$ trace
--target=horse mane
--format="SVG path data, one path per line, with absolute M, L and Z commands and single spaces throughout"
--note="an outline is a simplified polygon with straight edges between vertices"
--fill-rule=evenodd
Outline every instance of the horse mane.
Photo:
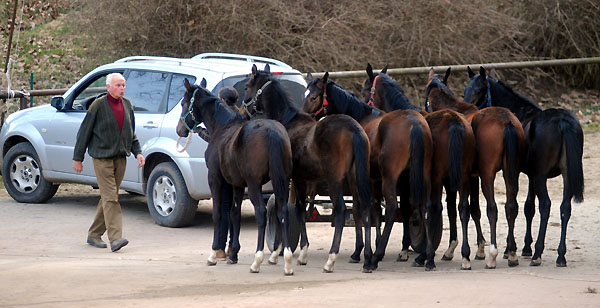
M 500 80 L 490 78 L 490 80 L 494 81 L 500 86 L 504 88 L 504 89 L 515 97 L 523 104 L 530 107 L 541 111 L 542 109 L 541 107 L 534 102 L 518 93 L 518 92 L 514 91 L 511 86 L 507 84 Z
M 410 109 L 418 111 L 421 111 L 421 108 L 412 104 L 398 83 L 386 74 L 382 73 L 378 73 L 387 89 L 384 95 L 387 102 L 391 103 L 392 110 L 405 109 Z
M 271 112 L 275 112 L 274 118 L 279 119 L 281 123 L 285 126 L 290 121 L 298 115 L 302 113 L 294 104 L 285 91 L 278 80 L 272 78 L 268 78 L 271 82 L 270 86 L 264 90 L 262 95 L 268 96 L 270 102 L 277 102 L 285 107 L 283 108 L 270 108 Z M 306 117 L 310 117 L 307 113 Z
M 211 92 L 197 85 L 192 85 L 191 89 L 193 93 L 197 89 L 199 89 L 205 93 L 200 99 L 200 100 L 194 103 L 194 108 L 200 108 L 197 106 L 203 106 L 209 104 L 214 106 L 213 111 L 214 109 L 213 117 L 216 123 L 220 126 L 224 126 L 234 121 L 239 120 L 245 120 L 245 117 L 239 113 L 236 112 L 229 107 L 216 96 Z
M 332 81 L 329 81 L 326 86 L 329 90 L 326 92 L 330 102 L 335 102 L 336 108 L 355 119 L 360 120 L 367 116 L 372 114 L 375 108 L 370 106 L 366 104 L 353 94 L 353 93 L 342 88 Z

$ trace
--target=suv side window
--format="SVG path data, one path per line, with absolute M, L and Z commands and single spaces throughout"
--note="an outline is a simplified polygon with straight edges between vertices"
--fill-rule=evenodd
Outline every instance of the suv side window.
M 187 75 L 177 74 L 173 74 L 169 88 L 167 112 L 169 111 L 178 104 L 184 95 L 186 90 L 184 84 L 184 79 L 188 79 L 191 84 L 194 84 L 197 78 L 192 76 Z
M 170 74 L 166 72 L 140 71 L 131 71 L 126 78 L 127 82 L 124 96 L 132 102 L 135 111 L 154 113 L 166 113 L 165 94 Z
M 81 91 L 74 99 L 70 110 L 87 110 L 92 101 L 94 101 L 96 97 L 99 97 L 107 93 L 106 82 L 106 77 L 108 73 L 97 77 L 83 89 Z

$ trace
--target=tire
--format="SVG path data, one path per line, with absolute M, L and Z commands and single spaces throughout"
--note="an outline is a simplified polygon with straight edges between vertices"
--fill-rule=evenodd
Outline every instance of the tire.
M 148 180 L 146 193 L 149 212 L 157 224 L 162 226 L 175 228 L 190 225 L 193 221 L 198 204 L 198 200 L 193 199 L 189 194 L 182 175 L 176 165 L 172 162 L 164 162 L 157 165 L 152 171 Z
M 276 195 L 272 194 L 267 203 L 267 221 L 266 240 L 268 249 L 272 252 L 275 250 L 274 244 L 276 231 L 277 215 L 275 208 L 275 196 Z M 290 215 L 290 224 L 288 229 L 289 235 L 290 248 L 293 253 L 297 247 L 300 236 L 300 223 L 295 215 Z M 290 214 L 295 213 L 295 204 L 288 203 L 288 213 Z
M 411 241 L 411 246 L 415 252 L 420 253 L 425 251 L 426 247 L 426 236 L 425 227 L 422 222 L 420 215 L 411 215 L 408 221 Z M 443 219 L 439 219 L 439 223 L 433 232 L 433 244 L 434 252 L 440 246 L 443 229 Z
M 23 142 L 16 145 L 9 150 L 5 156 L 2 170 L 4 186 L 9 194 L 15 201 L 23 203 L 44 203 L 54 196 L 58 189 L 59 185 L 47 181 L 43 176 L 43 170 L 38 156 L 35 150 L 31 144 L 27 142 Z

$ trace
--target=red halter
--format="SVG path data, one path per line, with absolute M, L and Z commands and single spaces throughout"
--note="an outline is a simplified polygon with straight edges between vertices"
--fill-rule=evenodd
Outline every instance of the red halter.
M 328 104 L 326 90 L 326 84 L 323 89 L 323 100 L 322 107 L 314 113 L 313 119 L 315 119 L 316 120 L 318 115 L 322 112 L 323 112 L 323 116 L 326 116 L 327 114 L 327 110 Z
M 368 102 L 368 105 L 374 107 L 374 100 L 373 98 L 375 94 L 376 90 L 376 84 L 377 80 L 381 77 L 378 75 L 374 78 L 374 81 L 371 90 L 371 96 Z

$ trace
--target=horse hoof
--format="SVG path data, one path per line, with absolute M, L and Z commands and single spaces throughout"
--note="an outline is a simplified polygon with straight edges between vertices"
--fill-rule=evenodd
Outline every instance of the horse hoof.
M 268 264 L 273 265 L 277 265 L 277 262 L 274 262 L 270 260 L 268 260 Z
M 297 260 L 297 264 L 301 266 L 303 266 L 307 265 L 307 262 L 303 262 L 299 260 Z
M 496 266 L 490 266 L 486 264 L 485 269 L 496 269 Z
M 480 256 L 476 255 L 475 258 L 475 260 L 485 260 L 485 254 L 484 256 Z
M 415 260 L 412 264 L 412 267 L 424 267 L 424 264 L 422 263 L 420 263 L 416 261 Z
M 323 268 L 323 272 L 326 273 L 333 273 L 333 270 L 330 270 Z
M 519 265 L 519 263 L 518 259 L 516 260 L 509 260 L 508 262 L 508 266 L 511 267 L 515 267 Z
M 461 270 L 471 270 L 473 269 L 469 266 L 470 267 L 465 267 L 461 266 Z
M 508 259 L 509 256 L 508 253 L 504 253 L 503 255 L 503 259 Z
M 364 268 L 362 270 L 363 273 L 372 273 L 373 271 L 372 269 Z
M 237 264 L 238 262 L 237 260 L 233 260 L 228 258 L 227 260 L 227 264 Z
M 565 257 L 561 257 L 559 256 L 556 261 L 556 266 L 559 267 L 567 267 L 567 262 Z
M 447 257 L 449 256 L 443 255 L 441 259 L 441 260 L 446 261 L 451 261 L 453 258 L 453 256 Z
M 567 267 L 567 264 L 565 263 L 561 263 L 557 262 L 556 265 L 556 267 Z
M 523 251 L 521 255 L 523 257 L 530 257 L 528 258 L 532 257 L 532 252 L 527 252 Z
M 207 265 L 210 266 L 214 266 L 218 263 L 217 262 L 207 261 Z
M 542 263 L 542 259 L 540 258 L 536 259 L 532 259 L 530 263 L 530 266 L 540 266 Z
M 434 271 L 436 268 L 435 264 L 433 265 L 429 265 L 425 266 L 425 271 L 429 272 L 430 271 Z
M 288 273 L 286 272 L 284 272 L 284 276 L 293 276 L 294 274 L 294 272 L 292 271 Z
M 360 257 L 359 259 L 355 259 L 351 257 L 349 260 L 349 263 L 359 263 L 360 261 Z
M 408 255 L 404 256 L 401 254 L 400 254 L 397 259 L 396 261 L 399 262 L 407 262 L 409 258 Z

